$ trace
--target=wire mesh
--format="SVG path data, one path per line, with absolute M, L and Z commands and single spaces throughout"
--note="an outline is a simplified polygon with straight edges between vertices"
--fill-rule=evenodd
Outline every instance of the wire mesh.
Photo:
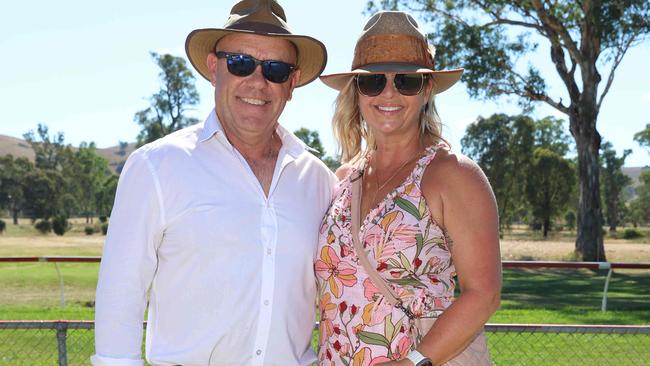
M 650 365 L 650 326 L 557 326 L 535 325 L 487 325 L 486 331 L 491 356 L 495 365 Z M 93 322 L 46 322 L 12 321 L 0 323 L 0 365 L 20 366 L 25 365 L 88 365 L 90 356 L 94 353 Z M 63 348 L 58 344 L 57 338 L 64 341 Z

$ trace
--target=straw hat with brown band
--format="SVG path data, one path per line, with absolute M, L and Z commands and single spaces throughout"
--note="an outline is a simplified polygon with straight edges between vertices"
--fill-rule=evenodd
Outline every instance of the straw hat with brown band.
M 350 72 L 323 75 L 319 78 L 327 85 L 337 90 L 341 90 L 351 78 L 358 74 L 397 73 L 424 73 L 429 74 L 433 81 L 433 93 L 438 94 L 448 89 L 459 80 L 464 70 L 462 69 L 444 70 L 439 71 L 434 69 L 434 57 L 435 49 L 429 46 L 425 35 L 413 17 L 404 12 L 396 11 L 382 11 L 371 17 L 365 26 L 356 44 L 352 66 Z
M 246 34 L 254 34 L 285 39 L 293 43 L 297 50 L 297 66 L 301 71 L 297 87 L 307 84 L 317 78 L 325 68 L 327 57 L 327 52 L 323 43 L 311 37 L 292 34 L 289 30 L 283 8 L 274 0 L 243 0 L 234 5 L 228 18 L 223 28 L 209 28 L 193 30 L 187 37 L 185 47 L 188 58 L 197 71 L 206 79 L 210 81 L 210 74 L 206 62 L 208 54 L 214 52 L 217 42 L 226 35 L 239 33 Z

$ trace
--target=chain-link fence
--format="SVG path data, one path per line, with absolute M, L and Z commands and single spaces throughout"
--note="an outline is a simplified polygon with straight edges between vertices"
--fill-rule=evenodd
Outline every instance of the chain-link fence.
M 650 326 L 602 326 L 598 325 L 588 326 L 558 325 L 493 325 L 486 325 L 490 353 L 496 365 L 650 365 Z
M 650 326 L 578 326 L 556 325 L 498 325 L 493 324 L 485 326 L 491 355 L 495 365 L 650 365 Z M 88 365 L 90 356 L 94 353 L 94 345 L 93 322 L 0 321 L 0 365 L 22 366 L 45 365 Z

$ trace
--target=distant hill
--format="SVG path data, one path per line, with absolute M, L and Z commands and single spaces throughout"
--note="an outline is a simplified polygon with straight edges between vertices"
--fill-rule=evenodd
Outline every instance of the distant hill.
M 0 156 L 4 156 L 10 154 L 16 157 L 25 157 L 34 162 L 35 155 L 28 142 L 22 139 L 0 134 Z M 121 150 L 120 146 L 115 146 L 107 148 L 98 148 L 96 153 L 108 160 L 110 168 L 115 172 L 120 165 L 124 162 L 129 155 L 135 148 L 135 143 L 129 143 L 125 149 Z
M 27 157 L 29 160 L 34 161 L 35 155 L 30 145 L 24 140 L 17 138 L 9 136 L 4 135 L 0 135 L 0 156 L 4 156 L 10 154 L 16 157 Z
M 0 134 L 0 156 L 11 154 L 15 157 L 26 157 L 34 162 L 34 153 L 29 143 L 22 139 Z M 135 148 L 135 143 L 129 143 L 126 148 L 122 152 L 119 146 L 115 146 L 106 148 L 98 148 L 97 153 L 109 161 L 109 165 L 113 171 L 116 171 L 117 167 L 122 164 Z M 629 176 L 633 181 L 632 186 L 636 187 L 639 183 L 639 177 L 642 170 L 650 170 L 650 166 L 644 167 L 622 167 L 623 173 Z
M 629 176 L 632 180 L 632 185 L 635 186 L 639 185 L 639 177 L 642 171 L 646 170 L 650 170 L 650 166 L 647 166 L 643 167 L 623 167 L 622 170 L 625 175 Z

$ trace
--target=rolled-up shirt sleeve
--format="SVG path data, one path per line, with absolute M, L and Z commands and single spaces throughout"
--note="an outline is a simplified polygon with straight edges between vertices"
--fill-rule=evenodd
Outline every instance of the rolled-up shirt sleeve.
M 160 185 L 153 166 L 142 149 L 133 153 L 127 161 L 120 177 L 100 267 L 96 296 L 95 321 L 95 336 L 96 354 L 91 357 L 92 364 L 96 366 L 129 366 L 143 365 L 141 352 L 144 314 L 147 302 L 147 292 L 151 284 L 157 265 L 156 249 L 162 238 L 165 213 L 163 205 Z

